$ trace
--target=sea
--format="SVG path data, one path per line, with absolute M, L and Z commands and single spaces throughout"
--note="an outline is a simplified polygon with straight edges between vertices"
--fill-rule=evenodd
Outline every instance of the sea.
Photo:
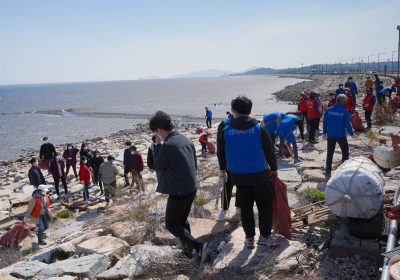
M 49 142 L 55 144 L 74 143 L 97 137 L 103 137 L 123 129 L 129 129 L 140 123 L 146 123 L 155 112 L 159 110 L 167 112 L 174 120 L 201 124 L 205 123 L 205 106 L 212 110 L 213 123 L 226 118 L 226 112 L 230 110 L 230 101 L 238 95 L 245 95 L 252 100 L 253 104 L 252 114 L 261 116 L 274 111 L 291 111 L 297 107 L 283 102 L 278 102 L 272 94 L 286 87 L 304 81 L 299 79 L 289 78 L 281 78 L 270 75 L 260 76 L 232 76 L 200 78 L 139 80 L 121 81 L 12 85 L 0 86 L 0 160 L 7 160 L 16 158 L 30 151 L 39 149 L 44 136 L 49 137 Z

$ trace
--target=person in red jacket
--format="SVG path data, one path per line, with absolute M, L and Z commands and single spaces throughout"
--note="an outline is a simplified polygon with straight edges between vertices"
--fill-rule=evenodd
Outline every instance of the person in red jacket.
M 69 194 L 68 193 L 66 179 L 66 174 L 64 170 L 65 166 L 64 161 L 62 160 L 59 152 L 55 152 L 54 160 L 50 163 L 50 172 L 52 175 L 54 180 L 55 188 L 58 198 L 56 199 L 60 199 L 59 186 L 60 179 L 63 185 L 65 191 L 65 195 Z
M 317 93 L 313 92 L 311 92 L 309 101 L 307 103 L 307 116 L 310 127 L 309 134 L 309 142 L 312 144 L 320 143 L 319 142 L 315 140 L 315 133 L 318 128 L 318 119 L 322 116 L 322 112 L 321 105 L 317 99 L 316 100 Z
M 328 108 L 334 106 L 332 105 L 336 104 L 337 97 L 336 92 L 333 92 L 330 94 L 331 98 L 328 103 Z
M 368 88 L 363 100 L 363 108 L 365 111 L 365 118 L 367 122 L 367 129 L 371 129 L 372 127 L 372 122 L 371 117 L 376 101 L 376 97 L 373 92 L 373 90 L 372 88 Z
M 212 135 L 211 134 L 210 132 L 206 132 L 202 134 L 199 138 L 200 144 L 201 142 L 202 149 L 202 153 L 203 153 L 207 152 L 207 147 L 208 137 Z
M 143 168 L 144 164 L 143 163 L 143 159 L 141 154 L 137 152 L 137 148 L 134 145 L 130 147 L 131 156 L 130 154 L 130 162 L 129 169 L 132 174 L 132 182 L 130 186 L 130 193 L 135 182 L 136 184 L 137 190 L 136 194 L 140 191 L 144 192 L 145 190 L 144 182 L 142 178 Z
M 351 96 L 350 90 L 347 86 L 344 90 L 344 94 L 348 97 L 347 101 L 344 107 L 348 110 L 349 110 L 350 115 L 351 115 L 355 108 L 354 107 L 354 102 Z
M 86 166 L 87 162 L 87 158 L 84 156 L 83 155 L 80 159 L 80 163 L 79 178 L 82 185 L 83 183 L 83 199 L 85 204 L 88 204 L 89 202 L 89 189 L 91 177 L 88 167 Z
M 309 131 L 309 127 L 307 115 L 307 103 L 309 99 L 307 92 L 305 90 L 300 93 L 300 98 L 299 102 L 298 109 L 301 113 L 301 120 L 303 127 L 304 125 L 304 120 L 306 121 L 307 131 L 308 133 Z
M 77 182 L 78 181 L 79 181 L 78 175 L 76 169 L 77 159 L 76 161 L 76 156 L 79 152 L 79 149 L 75 148 L 72 144 L 68 144 L 67 148 L 64 152 L 62 156 L 66 161 L 66 175 L 67 177 L 70 169 L 71 166 L 72 168 Z

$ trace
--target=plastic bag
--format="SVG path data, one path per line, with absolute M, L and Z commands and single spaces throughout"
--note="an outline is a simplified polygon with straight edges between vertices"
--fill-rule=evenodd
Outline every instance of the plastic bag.
M 359 132 L 368 130 L 362 125 L 362 121 L 358 114 L 358 112 L 354 112 L 350 117 L 351 117 L 351 123 L 354 130 L 355 131 Z
M 387 172 L 385 171 L 390 171 L 390 168 L 384 168 L 378 165 L 375 161 L 372 153 L 366 157 L 379 167 L 382 171 Z
M 400 144 L 400 134 L 396 133 L 390 133 L 389 135 L 391 136 L 392 144 L 393 148 L 396 145 Z
M 28 235 L 30 231 L 31 227 L 31 226 L 26 223 L 22 221 L 21 221 L 10 230 L 2 236 L 1 235 L 0 241 L 0 245 L 5 246 L 15 246 L 21 243 Z
M 293 149 L 292 144 L 289 144 L 286 142 L 283 148 L 283 154 L 286 156 L 291 156 L 293 153 Z M 287 149 L 287 144 L 288 145 L 291 151 L 289 151 L 288 147 Z
M 394 207 L 388 206 L 383 207 L 383 210 L 385 210 L 385 214 L 387 218 L 394 220 L 399 220 L 400 218 L 400 205 L 398 205 Z
M 199 127 L 196 129 L 196 133 L 203 133 L 203 128 Z
M 271 180 L 271 184 L 273 193 L 273 220 L 272 227 L 276 233 L 280 234 L 287 238 L 288 240 L 292 240 L 291 227 L 291 216 L 290 209 L 288 201 L 287 192 L 287 185 L 281 180 L 275 176 L 270 176 Z
M 40 159 L 39 162 L 39 168 L 43 170 L 47 170 L 47 167 L 44 159 Z
M 208 142 L 206 143 L 207 147 L 209 153 L 215 153 L 216 149 L 215 147 L 215 143 L 213 142 Z

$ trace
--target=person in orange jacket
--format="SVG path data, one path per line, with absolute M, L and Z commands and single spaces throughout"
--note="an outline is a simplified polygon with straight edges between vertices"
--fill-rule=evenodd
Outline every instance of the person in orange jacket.
M 300 93 L 300 98 L 298 107 L 298 111 L 302 112 L 301 113 L 301 120 L 303 127 L 304 125 L 304 120 L 306 121 L 307 131 L 307 132 L 309 131 L 309 127 L 307 115 L 307 103 L 309 99 L 307 91 L 306 92 L 305 90 Z
M 328 108 L 334 106 L 332 105 L 336 104 L 337 97 L 336 92 L 333 92 L 330 94 L 331 98 L 328 103 Z
M 365 118 L 367 122 L 367 129 L 371 129 L 372 127 L 372 125 L 371 116 L 374 109 L 374 107 L 376 103 L 376 97 L 373 92 L 373 88 L 372 87 L 368 89 L 367 88 L 367 92 L 364 97 L 363 102 L 363 108 L 365 111 Z
M 210 132 L 206 132 L 202 134 L 199 139 L 200 142 L 202 147 L 202 153 L 208 152 L 207 151 L 207 145 L 206 145 L 208 141 L 208 137 L 212 136 Z
M 350 90 L 347 86 L 344 91 L 344 93 L 348 98 L 346 103 L 344 107 L 348 110 L 349 110 L 350 115 L 351 115 L 355 108 L 354 102 L 351 96 Z

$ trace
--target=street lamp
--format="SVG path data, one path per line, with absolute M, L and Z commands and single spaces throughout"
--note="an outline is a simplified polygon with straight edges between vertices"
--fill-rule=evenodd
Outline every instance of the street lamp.
M 359 57 L 359 70 L 361 73 L 361 69 L 360 60 L 362 58 L 366 58 L 364 57 Z
M 399 76 L 400 68 L 400 24 L 399 26 L 397 26 L 398 31 L 399 29 L 399 37 L 398 52 L 398 63 L 397 76 Z
M 385 53 L 380 53 L 382 54 L 378 54 L 378 72 L 379 74 L 380 66 L 379 56 L 383 54 L 387 54 Z
M 393 61 L 394 53 L 398 52 L 397 51 L 393 51 L 392 54 L 392 69 L 391 69 L 393 73 L 394 71 Z
M 367 72 L 369 69 L 369 57 L 373 56 L 375 55 L 371 55 L 369 56 L 368 57 L 368 61 L 367 68 Z

